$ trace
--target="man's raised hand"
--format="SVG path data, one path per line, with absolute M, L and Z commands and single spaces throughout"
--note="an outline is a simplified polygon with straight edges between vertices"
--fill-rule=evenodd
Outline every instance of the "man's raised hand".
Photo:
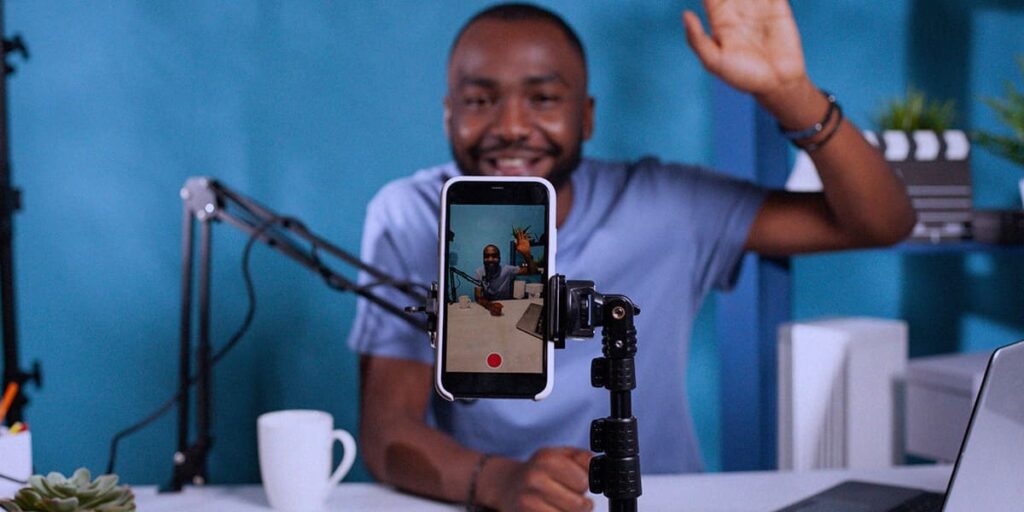
M 799 34 L 787 0 L 705 0 L 704 4 L 711 35 L 706 33 L 697 15 L 691 11 L 683 12 L 683 21 L 688 42 L 706 69 L 734 88 L 759 96 L 771 94 L 787 88 L 795 88 L 807 79 Z

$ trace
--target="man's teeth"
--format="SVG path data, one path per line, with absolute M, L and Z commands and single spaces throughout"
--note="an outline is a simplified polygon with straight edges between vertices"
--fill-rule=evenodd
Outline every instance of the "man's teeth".
M 498 166 L 502 168 L 525 168 L 527 163 L 525 158 L 498 158 L 497 161 Z

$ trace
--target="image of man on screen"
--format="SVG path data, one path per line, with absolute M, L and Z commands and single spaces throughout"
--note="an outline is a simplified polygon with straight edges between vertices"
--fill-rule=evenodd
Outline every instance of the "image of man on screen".
M 537 265 L 531 254 L 529 238 L 525 231 L 516 229 L 516 249 L 526 262 L 525 266 L 501 265 L 501 254 L 499 248 L 492 244 L 485 247 L 483 251 L 483 266 L 477 268 L 475 277 L 482 284 L 474 289 L 475 301 L 496 316 L 501 314 L 502 305 L 494 301 L 512 299 L 512 281 L 516 275 L 528 275 L 538 273 Z

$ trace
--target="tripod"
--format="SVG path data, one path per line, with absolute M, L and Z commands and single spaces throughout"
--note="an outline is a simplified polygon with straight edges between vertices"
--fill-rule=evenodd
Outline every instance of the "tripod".
M 602 326 L 602 356 L 593 359 L 591 369 L 591 386 L 606 388 L 610 394 L 610 416 L 594 420 L 591 425 L 590 436 L 591 450 L 600 454 L 591 459 L 589 471 L 589 484 L 591 492 L 603 494 L 609 499 L 609 512 L 631 512 L 637 510 L 637 499 L 642 493 L 639 455 L 637 419 L 632 415 L 631 392 L 636 386 L 634 354 L 636 354 L 636 330 L 632 319 L 641 311 L 627 297 L 620 295 L 602 295 L 596 291 L 592 281 L 566 281 L 563 275 L 554 275 L 549 281 L 548 323 L 556 349 L 564 348 L 566 338 L 592 338 L 595 327 Z
M 602 295 L 595 290 L 592 281 L 566 281 L 563 275 L 555 275 L 549 278 L 547 307 L 545 313 L 551 340 L 557 349 L 564 349 L 566 338 L 593 338 L 596 327 L 602 327 L 602 356 L 594 359 L 591 366 L 591 386 L 606 388 L 610 394 L 610 416 L 593 420 L 590 431 L 590 449 L 599 454 L 591 459 L 589 470 L 589 485 L 591 492 L 602 494 L 609 499 L 609 512 L 633 512 L 637 510 L 637 498 L 642 494 L 637 419 L 632 415 L 631 392 L 636 386 L 634 355 L 636 351 L 636 332 L 633 319 L 641 310 L 626 297 L 621 295 Z M 438 287 L 436 281 L 430 290 L 431 299 L 426 306 L 405 308 L 407 312 L 426 313 L 429 334 L 433 343 L 437 337 L 436 308 L 441 307 L 437 301 Z

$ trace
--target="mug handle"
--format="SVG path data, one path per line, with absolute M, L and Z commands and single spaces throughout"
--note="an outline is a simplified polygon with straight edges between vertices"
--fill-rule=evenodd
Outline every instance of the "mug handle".
M 331 437 L 342 444 L 343 448 L 343 454 L 342 459 L 338 467 L 332 474 L 329 481 L 329 488 L 337 485 L 349 471 L 354 463 L 356 455 L 356 443 L 351 434 L 344 430 L 334 430 Z

